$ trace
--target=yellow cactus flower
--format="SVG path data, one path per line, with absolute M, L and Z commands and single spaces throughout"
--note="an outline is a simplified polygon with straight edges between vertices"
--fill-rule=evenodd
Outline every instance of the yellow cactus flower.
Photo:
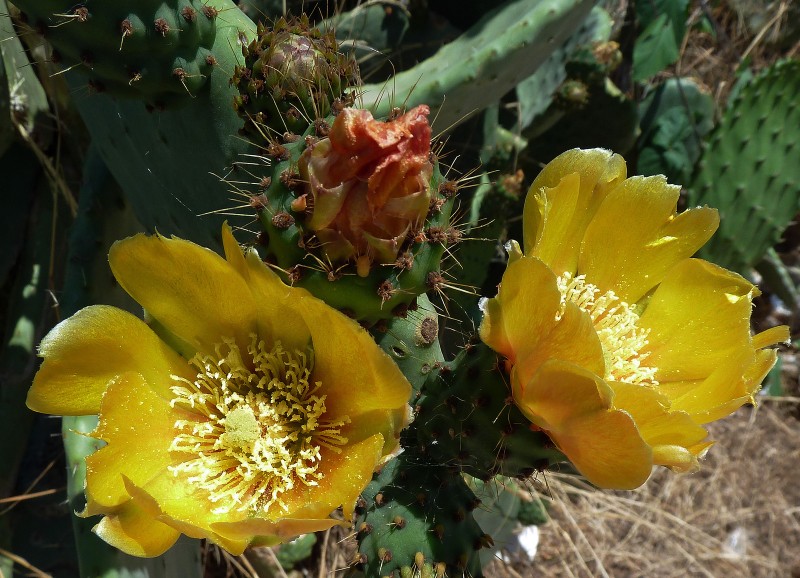
M 680 187 L 668 184 L 663 176 L 626 178 L 625 159 L 607 150 L 573 150 L 561 155 L 546 166 L 530 188 L 524 208 L 524 253 L 514 244 L 496 297 L 487 301 L 480 334 L 484 342 L 507 359 L 515 402 L 536 427 L 541 428 L 587 479 L 601 487 L 631 490 L 645 482 L 654 464 L 691 472 L 710 444 L 704 424 L 726 416 L 753 398 L 767 372 L 775 364 L 777 352 L 769 347 L 789 339 L 787 326 L 775 327 L 751 337 L 750 328 L 752 301 L 759 290 L 741 276 L 705 261 L 690 257 L 709 239 L 719 224 L 716 210 L 701 206 L 676 215 Z
M 85 516 L 104 515 L 94 530 L 105 541 L 134 556 L 156 556 L 167 550 L 181 534 L 209 540 L 237 555 L 250 545 L 269 545 L 349 521 L 357 496 L 370 480 L 373 470 L 397 450 L 399 433 L 407 422 L 410 385 L 397 367 L 360 326 L 301 289 L 287 287 L 252 251 L 244 255 L 226 225 L 222 230 L 226 259 L 186 240 L 140 235 L 115 243 L 108 258 L 118 283 L 145 308 L 149 324 L 126 312 L 109 306 L 89 306 L 55 327 L 39 345 L 43 363 L 28 394 L 27 405 L 35 411 L 61 415 L 99 415 L 99 425 L 91 435 L 108 443 L 87 459 Z M 344 509 L 344 522 L 329 516 L 340 506 Z

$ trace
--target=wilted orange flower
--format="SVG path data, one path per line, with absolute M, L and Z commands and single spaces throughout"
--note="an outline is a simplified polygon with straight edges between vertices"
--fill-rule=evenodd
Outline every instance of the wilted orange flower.
M 751 302 L 759 290 L 741 276 L 705 261 L 690 257 L 709 239 L 719 224 L 716 210 L 704 207 L 675 214 L 680 187 L 667 184 L 664 176 L 627 178 L 624 159 L 606 150 L 573 150 L 563 154 L 546 166 L 530 188 L 524 210 L 524 256 L 515 245 L 497 296 L 487 302 L 480 337 L 508 360 L 515 402 L 536 427 L 543 429 L 586 478 L 603 488 L 634 489 L 646 481 L 654 464 L 685 472 L 697 468 L 697 459 L 710 445 L 704 424 L 726 416 L 752 399 L 765 375 L 776 361 L 776 350 L 766 348 L 788 339 L 788 327 L 776 327 L 750 337 Z
M 54 328 L 39 345 L 44 361 L 28 394 L 28 407 L 40 412 L 64 415 L 99 415 L 99 426 L 91 435 L 108 443 L 87 459 L 85 516 L 104 515 L 94 530 L 103 540 L 134 556 L 156 556 L 166 551 L 181 534 L 210 540 L 237 555 L 250 545 L 269 545 L 340 523 L 329 515 L 341 505 L 348 521 L 359 493 L 369 481 L 373 470 L 397 449 L 399 432 L 406 422 L 410 386 L 397 367 L 361 327 L 303 290 L 288 287 L 251 252 L 243 254 L 227 226 L 222 230 L 226 260 L 206 249 L 180 239 L 139 235 L 114 244 L 108 258 L 119 284 L 146 309 L 149 325 L 125 311 L 106 306 L 87 307 Z
M 315 233 L 328 257 L 334 261 L 344 261 L 364 256 L 377 263 L 392 263 L 409 232 L 417 232 L 427 215 L 431 196 L 430 183 L 433 167 L 429 159 L 431 130 L 427 120 L 429 107 L 421 105 L 394 120 L 384 122 L 375 120 L 368 110 L 346 108 L 334 120 L 328 137 L 308 147 L 299 160 L 300 176 L 308 183 L 311 214 L 305 225 Z

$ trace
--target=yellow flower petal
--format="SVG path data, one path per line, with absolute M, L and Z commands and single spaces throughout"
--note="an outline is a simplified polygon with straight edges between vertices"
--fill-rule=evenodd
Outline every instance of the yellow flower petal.
M 778 355 L 767 348 L 788 339 L 788 328 L 772 328 L 751 338 L 749 326 L 752 301 L 759 291 L 742 277 L 707 262 L 689 258 L 716 230 L 719 217 L 714 209 L 698 208 L 676 214 L 680 187 L 669 185 L 663 176 L 625 178 L 624 160 L 604 150 L 566 152 L 543 169 L 529 191 L 524 210 L 525 255 L 513 250 L 496 298 L 487 301 L 479 336 L 493 349 L 506 358 L 515 402 L 527 417 L 546 432 L 584 475 L 597 484 L 617 488 L 634 487 L 645 480 L 652 464 L 662 464 L 680 472 L 696 469 L 699 457 L 712 445 L 702 424 L 724 416 L 750 401 Z
M 186 375 L 187 366 L 181 358 L 158 339 L 151 329 L 135 316 L 113 307 L 99 305 L 85 308 L 59 324 L 41 341 L 38 354 L 45 359 L 29 391 L 27 401 L 28 407 L 36 411 L 61 415 L 90 415 L 99 413 L 103 393 L 108 385 L 116 376 L 133 371 L 138 372 L 164 395 L 168 395 L 169 380 L 162 376 L 173 374 Z
M 630 489 L 640 486 L 649 477 L 653 463 L 651 449 L 641 437 L 632 417 L 627 413 L 612 408 L 613 392 L 606 382 L 574 365 L 552 360 L 544 365 L 522 389 L 522 394 L 516 401 L 522 411 L 537 425 L 543 428 L 557 446 L 589 481 L 601 487 L 617 489 Z
M 773 327 L 759 333 L 753 337 L 752 344 L 755 349 L 759 349 L 783 343 L 789 343 L 791 337 L 789 327 L 785 325 Z
M 643 440 L 653 448 L 664 445 L 690 447 L 703 441 L 707 435 L 707 431 L 696 423 L 689 414 L 670 406 L 669 399 L 653 387 L 634 384 L 614 382 L 609 384 L 614 392 L 614 408 L 623 410 L 633 418 Z
M 138 486 L 130 480 L 123 477 L 126 489 L 136 503 L 150 516 L 189 537 L 199 539 L 207 539 L 235 555 L 240 555 L 250 543 L 250 539 L 228 540 L 208 528 L 216 517 L 210 511 L 213 505 L 195 492 L 185 493 L 190 489 L 184 480 L 179 480 L 168 471 L 163 473 L 149 482 L 148 487 L 155 490 L 156 495 L 167 487 L 172 491 L 166 498 L 163 494 L 160 500 L 156 499 L 150 492 Z M 181 512 L 188 513 L 193 503 L 197 511 L 194 516 L 190 516 L 190 521 L 175 517 L 167 513 L 164 503 L 168 504 L 173 508 L 180 508 Z
M 486 302 L 483 321 L 480 330 L 481 339 L 493 349 L 515 362 L 519 348 L 525 347 L 529 342 L 549 333 L 555 324 L 561 298 L 557 285 L 555 276 L 543 262 L 534 258 L 521 257 L 508 265 L 499 288 L 498 296 Z
M 653 447 L 653 460 L 655 464 L 666 466 L 677 472 L 686 473 L 694 471 L 699 468 L 699 463 L 697 459 L 697 455 L 690 450 L 682 446 L 676 445 L 658 445 Z
M 226 261 L 213 252 L 185 240 L 140 234 L 113 244 L 109 254 L 109 261 L 113 272 L 122 287 L 155 319 L 168 331 L 199 352 L 212 353 L 221 336 L 233 338 L 244 351 L 249 341 L 249 335 L 256 331 L 256 309 L 251 292 L 244 281 Z
M 247 543 L 248 546 L 256 546 L 275 545 L 291 540 L 300 535 L 314 532 L 323 531 L 338 525 L 344 525 L 343 521 L 330 518 L 318 519 L 294 519 L 288 518 L 275 522 L 269 520 L 253 518 L 234 523 L 221 522 L 211 525 L 218 535 L 228 537 L 239 536 L 238 542 Z M 253 540 L 254 536 L 258 536 L 257 540 Z
M 301 298 L 307 294 L 304 290 L 289 287 L 271 270 L 262 262 L 255 251 L 249 251 L 245 257 L 247 268 L 246 278 L 257 308 L 257 323 L 260 336 L 280 340 L 284 347 L 291 349 L 305 350 L 311 343 L 311 331 L 298 311 L 301 307 Z
M 297 305 L 296 313 L 302 316 L 311 331 L 315 358 L 314 379 L 322 384 L 320 391 L 327 395 L 326 406 L 332 416 L 348 415 L 352 418 L 358 414 L 379 410 L 392 409 L 404 414 L 411 391 L 411 386 L 391 358 L 378 348 L 370 334 L 351 319 L 308 294 Z
M 623 182 L 606 196 L 586 230 L 577 272 L 586 275 L 587 281 L 606 290 L 612 290 L 626 302 L 635 303 L 660 282 L 672 266 L 690 257 L 710 238 L 718 226 L 719 218 L 716 210 L 707 208 L 691 209 L 676 216 L 675 212 L 680 190 L 680 186 L 668 185 L 664 176 L 632 177 Z
M 520 380 L 524 383 L 528 381 L 543 363 L 554 359 L 572 363 L 596 375 L 602 375 L 606 372 L 602 346 L 589 315 L 573 303 L 565 303 L 565 312 L 548 334 L 532 334 L 527 342 L 518 348 L 518 358 L 515 368 Z
M 129 500 L 116 509 L 114 514 L 104 516 L 100 522 L 93 528 L 93 532 L 106 542 L 132 556 L 147 557 L 159 556 L 168 550 L 177 540 L 180 534 L 177 530 L 154 519 L 138 504 L 134 500 Z
M 582 239 L 587 226 L 606 194 L 626 177 L 625 161 L 621 156 L 602 149 L 583 150 L 575 149 L 561 154 L 544 168 L 534 181 L 526 198 L 523 215 L 524 223 L 524 246 L 526 255 L 540 257 L 558 276 L 566 271 L 575 273 Z
M 339 453 L 327 452 L 322 463 L 324 475 L 317 486 L 300 489 L 292 494 L 287 501 L 288 512 L 283 515 L 294 518 L 324 518 L 338 507 L 343 506 L 344 520 L 350 520 L 358 494 L 365 488 L 371 479 L 372 473 L 383 454 L 384 441 L 380 435 L 375 435 L 360 442 L 347 446 Z
M 562 429 L 563 424 L 577 416 L 594 413 L 600 410 L 606 410 L 612 408 L 613 391 L 601 378 L 572 364 L 557 360 L 551 360 L 541 366 L 538 372 L 528 382 L 521 384 L 519 390 L 520 394 L 516 401 L 524 413 L 538 426 L 550 432 Z M 512 380 L 519 382 L 516 373 L 512 373 Z
M 749 324 L 753 286 L 742 277 L 710 263 L 696 259 L 687 259 L 673 267 L 655 291 L 639 321 L 641 327 L 650 329 L 647 350 L 651 352 L 647 362 L 658 369 L 656 379 L 661 382 L 703 379 L 722 365 L 729 365 L 732 360 L 749 360 L 753 358 Z
M 222 238 L 227 260 L 184 240 L 137 236 L 114 245 L 109 260 L 122 286 L 144 305 L 157 330 L 113 308 L 88 308 L 57 328 L 43 343 L 44 365 L 30 396 L 32 408 L 80 413 L 99 412 L 99 426 L 92 435 L 109 443 L 87 459 L 87 515 L 107 515 L 98 527 L 101 537 L 136 555 L 161 553 L 165 535 L 205 538 L 238 555 L 251 544 L 273 544 L 303 532 L 326 529 L 340 522 L 329 515 L 341 506 L 349 518 L 358 495 L 375 470 L 398 446 L 399 432 L 407 422 L 410 385 L 398 368 L 359 325 L 302 290 L 288 287 L 251 252 L 244 254 L 226 226 Z M 152 545 L 144 542 L 139 528 L 147 519 L 160 529 Z M 285 445 L 284 434 L 297 437 L 299 449 Z M 275 428 L 258 428 L 259 420 L 277 421 Z M 183 358 L 168 347 L 170 343 L 192 359 Z M 70 395 L 68 401 L 58 401 L 65 391 Z
M 144 485 L 151 479 L 166 470 L 175 461 L 169 451 L 169 447 L 174 437 L 174 426 L 176 419 L 183 417 L 179 411 L 171 408 L 169 403 L 157 395 L 139 373 L 127 373 L 120 376 L 110 384 L 103 398 L 99 425 L 92 435 L 107 442 L 106 446 L 86 458 L 87 513 L 91 515 L 122 504 L 130 498 L 123 481 L 123 475 L 139 485 Z

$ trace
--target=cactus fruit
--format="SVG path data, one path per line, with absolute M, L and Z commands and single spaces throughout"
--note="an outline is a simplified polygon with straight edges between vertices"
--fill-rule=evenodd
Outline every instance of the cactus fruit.
M 383 468 L 363 492 L 356 509 L 356 527 L 359 546 L 352 567 L 369 578 L 388 576 L 399 578 L 453 576 L 482 577 L 479 551 L 493 546 L 493 538 L 484 533 L 471 514 L 481 504 L 456 469 L 423 463 L 412 452 L 406 451 Z
M 690 205 L 707 205 L 719 207 L 721 224 L 718 232 L 701 251 L 702 256 L 723 266 L 745 272 L 762 258 L 768 248 L 775 244 L 800 208 L 800 176 L 797 163 L 798 147 L 796 131 L 788 128 L 800 126 L 800 105 L 796 96 L 800 90 L 800 60 L 778 62 L 761 73 L 742 89 L 727 107 L 722 120 L 710 137 L 701 157 L 689 189 Z
M 546 435 L 536 428 L 531 429 L 531 423 L 514 404 L 507 375 L 502 372 L 502 362 L 490 348 L 480 342 L 466 347 L 453 362 L 445 365 L 423 385 L 422 394 L 415 406 L 415 427 L 418 450 L 430 461 L 456 467 L 477 479 L 488 480 L 497 474 L 524 479 L 556 462 L 565 460 Z
M 259 114 L 240 108 L 253 127 L 269 138 L 263 163 L 249 170 L 256 179 L 252 202 L 265 232 L 260 238 L 266 245 L 267 260 L 284 272 L 287 282 L 301 287 L 369 326 L 383 319 L 405 315 L 418 296 L 432 289 L 440 289 L 443 282 L 439 266 L 446 247 L 460 236 L 449 224 L 453 194 L 431 158 L 427 107 L 422 106 L 385 122 L 374 120 L 368 111 L 344 107 L 346 94 L 324 101 L 332 106 L 334 114 L 326 118 L 315 117 L 303 135 L 287 132 L 280 137 L 269 134 L 277 130 L 258 123 Z M 287 112 L 275 118 L 267 114 L 262 117 L 267 123 L 284 122 Z M 326 89 L 309 91 L 318 94 L 346 83 L 326 82 Z M 319 111 L 322 105 L 306 106 L 304 113 Z M 253 74 L 240 71 L 241 78 L 253 78 Z M 342 65 L 335 64 L 335 72 L 342 72 Z

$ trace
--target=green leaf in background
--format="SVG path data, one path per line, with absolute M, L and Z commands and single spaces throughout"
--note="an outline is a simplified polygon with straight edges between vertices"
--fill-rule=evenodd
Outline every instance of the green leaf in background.
M 317 541 L 316 535 L 312 533 L 303 535 L 291 541 L 281 545 L 277 550 L 276 555 L 277 559 L 281 566 L 286 571 L 290 571 L 300 562 L 308 558 L 311 554 L 313 548 Z
M 660 72 L 678 60 L 681 44 L 686 31 L 688 0 L 637 0 L 635 4 L 636 15 L 639 25 L 639 29 L 643 31 L 635 43 L 633 61 L 633 77 L 635 81 L 642 81 Z
M 689 181 L 693 168 L 701 153 L 704 137 L 713 129 L 715 107 L 712 97 L 690 78 L 672 78 L 649 92 L 639 105 L 641 135 L 639 139 L 639 152 L 637 172 L 644 175 L 664 174 L 672 183 L 685 183 Z
M 675 29 L 673 23 L 666 14 L 662 14 L 651 23 L 637 39 L 634 47 L 633 62 L 633 80 L 638 81 L 643 81 L 655 75 L 677 60 L 679 56 L 679 44 L 675 39 Z
M 676 44 L 680 45 L 686 30 L 687 11 L 689 2 L 686 0 L 636 0 L 635 4 L 636 16 L 642 29 L 646 29 L 656 20 L 664 16 L 671 22 Z

